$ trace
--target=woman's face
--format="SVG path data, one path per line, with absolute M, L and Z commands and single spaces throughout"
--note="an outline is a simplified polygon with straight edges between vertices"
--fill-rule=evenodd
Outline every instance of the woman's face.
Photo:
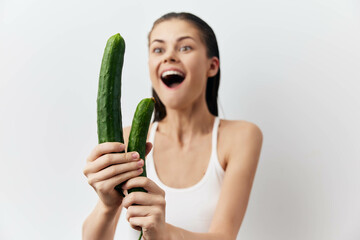
M 172 19 L 160 23 L 156 25 L 151 33 L 149 40 L 149 69 L 152 85 L 162 102 L 167 108 L 182 109 L 189 107 L 197 101 L 205 101 L 205 94 L 207 79 L 209 77 L 215 76 L 218 70 L 219 62 L 217 57 L 208 58 L 206 48 L 200 37 L 198 30 L 191 24 L 184 20 Z

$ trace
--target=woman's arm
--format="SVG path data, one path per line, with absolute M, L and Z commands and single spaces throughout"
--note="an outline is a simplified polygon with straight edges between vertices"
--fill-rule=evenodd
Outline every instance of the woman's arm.
M 123 197 L 113 188 L 117 185 L 124 182 L 133 177 L 138 176 L 141 172 L 144 161 L 139 159 L 139 153 L 134 157 L 132 153 L 121 153 L 126 149 L 127 139 L 124 144 L 120 143 L 103 143 L 96 146 L 87 159 L 86 165 L 84 169 L 84 173 L 87 178 L 89 183 L 95 190 L 99 197 L 98 203 L 94 209 L 86 219 L 83 224 L 82 231 L 83 240 L 91 239 L 92 240 L 97 239 L 102 240 L 113 239 L 121 211 Z M 128 140 L 129 131 L 129 127 L 124 128 L 124 135 Z M 146 156 L 151 149 L 151 143 L 146 143 Z
M 228 146 L 232 146 L 229 152 L 227 164 L 220 197 L 210 228 L 208 233 L 196 233 L 187 231 L 168 224 L 167 227 L 170 239 L 203 240 L 210 240 L 214 239 L 231 240 L 236 238 L 245 214 L 257 166 L 259 160 L 263 137 L 260 129 L 255 125 L 249 122 L 241 123 L 237 122 L 228 134 L 225 134 L 223 139 Z
M 82 235 L 84 239 L 94 239 L 113 240 L 115 232 L 118 220 L 121 212 L 122 206 L 112 209 L 108 208 L 103 204 L 101 200 L 99 200 L 95 208 L 91 213 L 86 219 L 83 224 Z

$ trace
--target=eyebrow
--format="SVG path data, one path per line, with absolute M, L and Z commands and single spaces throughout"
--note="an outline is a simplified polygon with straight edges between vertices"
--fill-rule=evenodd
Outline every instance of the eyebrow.
M 189 36 L 184 36 L 180 37 L 175 41 L 179 42 L 186 39 L 191 39 L 195 41 L 195 39 L 193 37 Z M 155 42 L 164 43 L 165 41 L 161 39 L 154 39 L 151 43 L 150 45 Z

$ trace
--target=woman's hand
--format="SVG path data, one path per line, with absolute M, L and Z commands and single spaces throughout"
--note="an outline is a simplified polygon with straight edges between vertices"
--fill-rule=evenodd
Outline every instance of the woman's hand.
M 165 208 L 166 204 L 165 199 L 165 192 L 151 180 L 145 177 L 137 177 L 128 180 L 122 187 L 125 191 L 126 190 L 136 187 L 141 187 L 148 191 L 147 193 L 143 192 L 133 192 L 129 194 L 124 198 L 123 202 L 123 206 L 127 209 L 127 213 L 126 217 L 130 224 L 132 228 L 143 231 L 143 238 L 146 240 L 152 240 L 167 239 L 166 236 L 167 236 L 165 218 Z
M 107 142 L 105 143 L 99 144 L 93 149 L 86 162 L 86 165 L 83 171 L 88 180 L 88 182 L 95 190 L 104 206 L 108 209 L 116 210 L 120 206 L 123 200 L 123 196 L 118 191 L 114 189 L 117 185 L 122 183 L 131 178 L 139 176 L 142 172 L 142 167 L 144 164 L 144 160 L 139 159 L 139 155 L 137 152 L 119 153 L 125 150 L 125 144 L 114 142 Z M 150 151 L 152 146 L 151 143 L 147 143 L 146 148 L 146 155 Z

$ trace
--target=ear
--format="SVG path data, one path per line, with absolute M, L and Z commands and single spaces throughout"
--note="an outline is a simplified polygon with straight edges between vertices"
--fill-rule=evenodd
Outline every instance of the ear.
M 219 61 L 218 57 L 217 57 L 214 56 L 209 59 L 209 67 L 207 76 L 210 77 L 211 77 L 215 76 L 218 72 L 219 68 Z

